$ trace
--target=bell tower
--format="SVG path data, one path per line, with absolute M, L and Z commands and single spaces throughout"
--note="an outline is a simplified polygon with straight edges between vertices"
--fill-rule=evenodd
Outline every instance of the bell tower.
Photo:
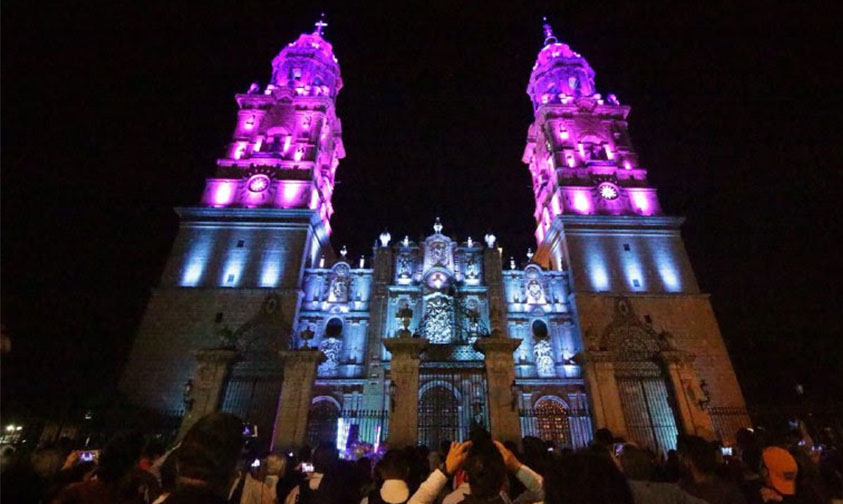
M 628 406 L 638 399 L 625 396 L 627 374 L 618 369 L 627 369 L 634 343 L 612 335 L 638 333 L 651 342 L 650 349 L 637 357 L 658 363 L 670 393 L 667 403 L 650 404 L 651 410 L 661 408 L 666 417 L 675 417 L 678 429 L 693 433 L 715 430 L 725 440 L 734 435 L 734 426 L 747 422 L 745 413 L 726 417 L 724 411 L 743 411 L 744 402 L 707 295 L 701 293 L 680 233 L 683 218 L 663 215 L 655 188 L 649 183 L 646 167 L 636 154 L 627 129 L 630 109 L 613 94 L 603 95 L 596 90 L 595 73 L 584 57 L 556 38 L 548 22 L 543 25 L 544 42 L 533 67 L 527 89 L 534 111 L 522 160 L 530 169 L 535 202 L 537 252 L 532 260 L 545 268 L 569 272 L 569 296 L 586 350 L 582 355 L 587 376 L 596 427 L 608 427 L 633 437 L 636 419 Z M 668 359 L 683 359 L 684 379 L 667 380 Z M 612 418 L 612 411 L 624 411 L 623 418 Z M 606 362 L 613 363 L 615 371 L 606 372 Z M 619 319 L 630 326 L 619 328 Z
M 236 346 L 241 361 L 251 354 L 275 357 L 278 351 L 287 348 L 298 318 L 304 271 L 324 258 L 332 261 L 335 255 L 329 243 L 333 191 L 339 160 L 345 157 L 341 123 L 336 113 L 336 98 L 342 87 L 339 63 L 323 33 L 326 23 L 320 19 L 312 33 L 304 33 L 283 48 L 272 61 L 271 77 L 265 87 L 253 82 L 246 92 L 236 94 L 237 114 L 232 136 L 206 185 L 198 206 L 176 208 L 181 224 L 162 277 L 152 294 L 119 387 L 139 406 L 159 411 L 180 409 L 188 402 L 185 383 L 193 376 L 196 349 Z M 270 427 L 275 412 L 261 413 Z

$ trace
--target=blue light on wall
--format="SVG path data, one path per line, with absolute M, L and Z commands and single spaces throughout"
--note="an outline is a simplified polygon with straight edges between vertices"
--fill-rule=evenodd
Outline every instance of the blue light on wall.
M 192 287 L 197 285 L 201 278 L 204 267 L 204 258 L 197 258 L 195 257 L 190 259 L 188 264 L 184 271 L 182 279 L 181 285 L 185 287 Z
M 646 284 L 639 258 L 638 258 L 636 254 L 623 257 L 623 266 L 628 286 L 631 290 L 646 290 Z
M 667 254 L 663 253 L 656 254 L 656 262 L 658 271 L 666 292 L 679 292 L 682 290 L 682 286 L 675 263 Z
M 602 255 L 598 252 L 594 252 L 588 255 L 588 263 L 589 275 L 592 287 L 596 291 L 605 291 L 609 290 L 609 275 Z
M 221 279 L 221 285 L 225 287 L 234 287 L 238 285 L 243 267 L 243 259 L 240 257 L 230 257 L 223 271 L 223 275 Z
M 280 260 L 276 257 L 270 257 L 265 260 L 261 270 L 260 283 L 261 287 L 270 288 L 277 287 L 280 276 Z
M 207 235 L 204 238 L 193 244 L 187 258 L 186 264 L 182 273 L 181 286 L 186 287 L 196 287 L 200 282 L 207 262 L 209 258 L 212 240 Z

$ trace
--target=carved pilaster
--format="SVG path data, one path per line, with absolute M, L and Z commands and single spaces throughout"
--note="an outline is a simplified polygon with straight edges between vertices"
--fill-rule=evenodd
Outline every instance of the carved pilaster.
M 582 365 L 589 397 L 591 401 L 594 424 L 596 428 L 608 428 L 616 435 L 626 437 L 626 425 L 623 414 L 613 361 L 614 357 L 609 351 L 588 351 L 575 355 L 575 361 Z
M 392 356 L 390 367 L 390 377 L 394 387 L 394 396 L 389 400 L 394 401 L 391 407 L 389 426 L 388 443 L 392 448 L 401 448 L 405 446 L 414 444 L 417 438 L 418 420 L 419 371 L 420 355 L 428 346 L 427 340 L 418 338 L 404 337 L 384 339 L 383 344 Z
M 198 364 L 191 382 L 189 397 L 188 409 L 182 421 L 179 431 L 178 438 L 182 438 L 198 419 L 218 409 L 223 385 L 229 373 L 231 365 L 236 359 L 238 355 L 236 350 L 229 348 L 210 348 L 197 350 L 194 355 Z
M 660 352 L 659 356 L 663 362 L 670 379 L 674 394 L 676 409 L 685 433 L 699 436 L 710 440 L 714 438 L 713 425 L 710 416 L 701 403 L 703 395 L 700 385 L 699 377 L 693 367 L 694 355 L 686 352 L 671 350 Z
M 304 444 L 313 385 L 318 364 L 325 359 L 325 355 L 319 350 L 306 348 L 279 352 L 284 368 L 284 379 L 282 386 L 274 428 L 273 448 L 287 449 L 300 447 Z
M 484 359 L 487 377 L 488 389 L 489 412 L 492 436 L 496 439 L 503 441 L 518 441 L 521 436 L 520 422 L 511 386 L 515 379 L 515 373 L 513 353 L 521 343 L 522 339 L 498 337 L 478 339 L 475 343 L 475 349 L 484 354 Z

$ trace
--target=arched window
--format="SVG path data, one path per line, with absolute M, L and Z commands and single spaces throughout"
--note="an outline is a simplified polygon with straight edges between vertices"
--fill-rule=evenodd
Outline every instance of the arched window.
M 548 328 L 544 321 L 540 320 L 535 320 L 532 324 L 532 333 L 535 338 L 539 339 L 543 339 L 547 338 L 548 334 Z
M 343 321 L 339 318 L 335 317 L 328 320 L 325 329 L 325 336 L 331 338 L 335 338 L 340 339 L 342 334 L 343 326 Z
M 336 441 L 338 421 L 339 419 L 339 408 L 335 401 L 331 398 L 324 397 L 322 398 L 316 398 L 310 407 L 308 415 L 307 434 L 307 443 L 314 447 L 321 443 L 327 442 L 332 443 Z

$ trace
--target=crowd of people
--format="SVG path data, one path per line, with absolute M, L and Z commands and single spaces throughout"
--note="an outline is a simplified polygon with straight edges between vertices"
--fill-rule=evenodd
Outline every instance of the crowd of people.
M 727 448 L 695 436 L 678 436 L 677 449 L 663 456 L 615 437 L 606 428 L 597 431 L 589 447 L 575 451 L 529 436 L 518 443 L 500 443 L 481 428 L 473 429 L 469 441 L 445 443 L 433 450 L 420 445 L 352 459 L 343 458 L 333 443 L 303 448 L 297 453 L 273 453 L 256 456 L 246 446 L 241 419 L 226 413 L 214 413 L 200 419 L 171 450 L 137 432 L 120 432 L 100 451 L 67 451 L 58 446 L 44 446 L 29 455 L 7 446 L 0 455 L 0 497 L 3 503 L 96 504 L 225 504 L 469 504 L 536 503 L 559 504 L 683 504 L 843 503 L 843 463 L 840 452 L 831 444 L 819 446 L 804 442 L 798 434 L 774 438 L 742 428 L 735 445 Z

